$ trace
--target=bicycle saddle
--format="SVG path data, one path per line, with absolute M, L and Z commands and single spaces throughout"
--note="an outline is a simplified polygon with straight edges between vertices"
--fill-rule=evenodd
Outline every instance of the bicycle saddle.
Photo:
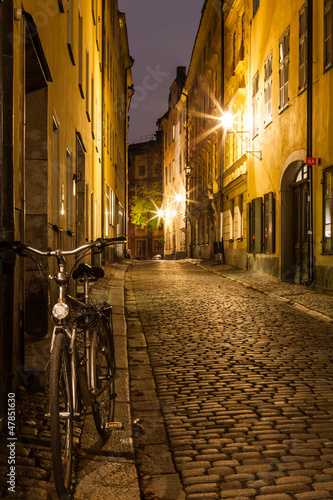
M 85 263 L 80 263 L 77 269 L 74 270 L 73 274 L 73 278 L 76 279 L 81 279 L 86 277 L 91 278 L 99 278 L 104 277 L 104 271 L 101 267 L 95 266 L 91 266 Z

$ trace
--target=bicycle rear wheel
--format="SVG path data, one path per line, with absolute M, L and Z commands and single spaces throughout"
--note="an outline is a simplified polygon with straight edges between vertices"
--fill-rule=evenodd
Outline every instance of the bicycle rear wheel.
M 58 495 L 62 499 L 67 498 L 71 484 L 73 441 L 73 410 L 71 386 L 71 377 L 70 362 L 67 350 L 67 339 L 65 334 L 61 332 L 56 334 L 50 360 L 50 374 L 49 395 L 50 417 L 52 456 L 55 485 Z
M 93 406 L 93 414 L 96 428 L 100 436 L 104 439 L 108 438 L 111 431 L 106 428 L 106 423 L 114 421 L 115 399 L 115 371 L 114 354 L 112 332 L 105 319 L 101 319 L 92 332 L 91 345 L 91 370 L 92 374 L 91 381 L 92 391 L 96 397 L 96 402 Z

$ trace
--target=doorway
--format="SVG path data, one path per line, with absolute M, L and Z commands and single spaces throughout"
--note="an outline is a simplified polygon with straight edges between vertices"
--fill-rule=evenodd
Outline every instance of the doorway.
M 304 284 L 308 279 L 308 199 L 307 165 L 303 165 L 299 170 L 296 175 L 295 181 L 292 187 L 293 195 L 293 222 L 294 226 L 293 233 L 293 256 L 294 278 L 294 282 L 298 284 Z
M 307 182 L 307 167 L 301 159 L 290 163 L 284 171 L 281 183 L 281 279 L 284 281 L 299 284 L 304 284 L 308 278 L 308 244 L 307 240 L 308 230 L 308 219 L 307 196 L 308 183 Z

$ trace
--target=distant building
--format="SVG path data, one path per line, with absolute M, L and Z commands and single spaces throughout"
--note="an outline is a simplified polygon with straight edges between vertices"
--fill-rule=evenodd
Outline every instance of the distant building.
M 127 140 L 128 112 L 132 82 L 125 16 L 118 12 L 117 0 L 85 2 L 64 1 L 48 2 L 25 1 L 23 10 L 21 1 L 9 1 L 0 2 L 1 41 L 0 46 L 0 205 L 1 241 L 19 240 L 45 251 L 48 247 L 70 249 L 101 236 L 117 236 L 126 234 Z M 8 252 L 1 255 L 0 276 L 3 285 L 0 289 L 0 378 L 4 382 L 0 405 L 0 420 L 3 415 L 3 397 L 16 387 L 24 359 L 23 344 L 24 333 L 42 335 L 48 332 L 48 315 L 42 282 L 32 263 Z M 44 264 L 49 273 L 54 270 L 54 264 L 47 258 Z M 114 256 L 110 250 L 106 257 L 113 260 Z
M 133 259 L 144 260 L 151 259 L 156 255 L 164 256 L 163 219 L 158 211 L 161 207 L 158 206 L 158 200 L 154 199 L 153 189 L 158 191 L 160 199 L 162 199 L 162 169 L 163 165 L 162 150 L 162 135 L 161 131 L 157 131 L 154 139 L 139 143 L 129 145 L 129 164 L 128 168 L 129 176 L 129 212 L 128 235 L 128 248 Z M 147 213 L 148 219 L 153 219 L 157 226 L 153 228 L 148 224 L 144 226 L 132 223 L 132 204 L 136 196 L 140 197 L 140 192 L 150 193 L 151 190 L 152 212 Z
M 186 75 L 186 68 L 181 66 L 177 68 L 176 78 L 170 88 L 168 110 L 163 117 L 159 119 L 157 123 L 163 132 L 163 158 L 164 162 L 163 171 L 163 203 L 165 254 L 165 259 L 176 258 L 184 258 L 186 254 L 185 242 L 186 222 L 185 216 L 186 208 L 186 195 L 187 187 L 186 183 L 187 147 L 186 127 L 187 121 L 187 96 L 183 91 Z

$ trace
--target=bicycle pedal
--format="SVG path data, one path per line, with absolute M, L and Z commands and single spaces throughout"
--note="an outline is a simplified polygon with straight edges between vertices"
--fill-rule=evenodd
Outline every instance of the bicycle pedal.
M 108 430 L 108 429 L 123 430 L 124 427 L 122 422 L 106 422 L 105 425 L 105 429 Z

